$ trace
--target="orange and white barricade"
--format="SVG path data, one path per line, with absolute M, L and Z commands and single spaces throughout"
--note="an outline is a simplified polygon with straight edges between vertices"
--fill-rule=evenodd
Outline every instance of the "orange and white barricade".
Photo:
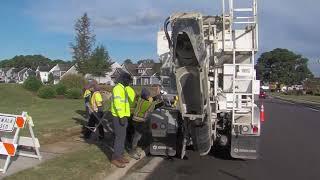
M 4 168 L 0 167 L 1 172 L 5 173 L 10 163 L 11 157 L 16 156 L 22 156 L 34 158 L 41 160 L 40 150 L 40 145 L 39 141 L 35 136 L 32 128 L 34 125 L 31 117 L 25 111 L 20 115 L 4 114 L 0 113 L 0 135 L 1 139 L 0 146 L 0 155 L 7 156 L 3 167 Z M 29 147 L 33 148 L 35 152 L 31 153 L 21 152 L 18 149 L 19 146 Z M 28 128 L 30 133 L 30 137 L 24 137 L 19 135 L 20 130 L 24 128 L 24 127 Z

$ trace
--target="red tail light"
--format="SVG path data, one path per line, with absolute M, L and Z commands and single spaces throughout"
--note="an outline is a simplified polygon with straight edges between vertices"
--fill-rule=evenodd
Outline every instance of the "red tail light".
M 153 129 L 157 129 L 158 127 L 159 126 L 155 123 L 152 123 L 151 128 Z
M 252 126 L 254 127 L 252 129 L 254 134 L 257 134 L 259 130 L 260 129 L 256 126 Z

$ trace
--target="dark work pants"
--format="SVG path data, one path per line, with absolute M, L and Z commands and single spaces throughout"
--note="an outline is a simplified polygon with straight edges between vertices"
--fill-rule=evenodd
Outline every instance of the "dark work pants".
M 132 141 L 132 145 L 131 146 L 132 150 L 135 150 L 137 147 L 138 143 L 140 140 L 144 132 L 142 131 L 144 131 L 144 127 L 145 123 L 143 122 L 139 122 L 133 121 L 134 133 Z
M 114 136 L 115 134 L 114 143 L 114 152 L 112 156 L 112 160 L 115 160 L 120 158 L 123 156 L 125 144 L 126 136 L 126 132 L 128 124 L 128 122 L 127 117 L 120 118 L 118 117 L 114 117 L 113 115 Z
M 88 122 L 87 126 L 90 127 L 94 128 L 97 123 L 98 125 L 99 121 L 94 114 L 95 113 L 91 113 L 90 116 L 90 118 Z M 102 124 L 101 123 L 98 127 L 99 134 L 99 138 L 104 138 L 104 129 Z M 90 129 L 87 129 L 85 135 L 86 138 L 89 138 L 92 132 Z M 95 112 L 96 115 L 100 118 L 104 117 L 103 116 L 103 112 Z
M 85 106 L 86 112 L 86 118 L 89 118 L 90 117 L 90 113 L 89 108 L 88 106 Z

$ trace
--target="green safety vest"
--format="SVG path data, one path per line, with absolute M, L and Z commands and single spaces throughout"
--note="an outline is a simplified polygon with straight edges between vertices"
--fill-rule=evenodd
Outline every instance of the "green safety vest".
M 153 111 L 155 107 L 155 103 L 147 100 L 145 100 L 141 98 L 140 97 L 137 103 L 137 105 L 134 112 L 133 119 L 135 121 L 139 122 L 143 122 L 145 121 L 147 116 L 149 112 Z
M 112 93 L 112 98 L 110 110 L 113 116 L 121 118 L 126 117 L 130 117 L 130 106 L 128 98 L 128 94 L 126 91 L 125 87 L 120 83 L 119 83 L 113 88 Z

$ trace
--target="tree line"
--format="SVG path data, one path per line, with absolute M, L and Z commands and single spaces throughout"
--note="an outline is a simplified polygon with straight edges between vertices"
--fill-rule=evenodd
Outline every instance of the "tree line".
M 21 55 L 13 57 L 13 58 L 0 61 L 0 68 L 12 68 L 10 67 L 19 68 L 26 68 L 24 67 L 30 68 L 34 70 L 39 66 L 47 66 L 45 65 L 53 66 L 59 63 L 60 64 L 72 64 L 73 62 L 61 60 L 60 59 L 56 60 L 52 60 L 42 55 Z

